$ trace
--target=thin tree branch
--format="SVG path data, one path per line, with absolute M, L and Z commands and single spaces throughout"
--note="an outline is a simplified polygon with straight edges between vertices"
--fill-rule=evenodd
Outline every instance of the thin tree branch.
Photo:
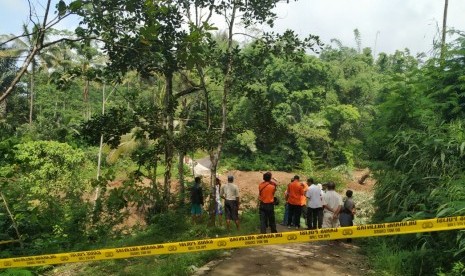
M 0 43 L 0 47 L 7 44 L 8 43 L 23 37 L 28 37 L 32 35 L 37 33 L 38 32 L 33 32 L 31 33 L 26 33 L 21 35 L 15 36 L 12 37 L 5 41 Z M 5 37 L 7 36 L 5 35 L 4 35 Z
M 181 77 L 185 78 L 183 80 L 187 81 L 191 86 L 195 87 L 199 87 L 200 86 L 191 80 L 189 78 L 186 74 L 186 73 L 182 71 L 178 72 L 180 73 Z
M 43 21 L 41 31 L 40 29 L 39 34 L 38 40 L 39 40 L 38 45 L 39 47 L 37 48 L 42 48 L 45 37 L 45 33 L 47 29 L 46 27 L 47 25 L 48 15 L 50 8 L 51 0 L 48 0 Z
M 249 37 L 255 39 L 259 39 L 260 37 L 255 36 L 245 33 L 240 32 L 236 32 L 236 33 L 231 34 L 234 35 L 241 35 Z
M 214 1 L 213 1 L 211 6 L 209 8 L 209 13 L 206 20 L 204 21 L 208 23 L 211 18 L 213 14 L 214 5 Z
M 188 88 L 187 88 L 179 92 L 175 95 L 174 94 L 174 99 L 176 100 L 183 96 L 193 93 L 202 89 L 202 87 L 190 87 Z
M 23 248 L 23 244 L 21 240 L 21 236 L 19 232 L 18 227 L 15 220 L 13 215 L 10 210 L 7 202 L 5 197 L 4 196 L 2 192 L 0 192 L 0 195 L 4 203 L 4 205 L 12 221 L 13 228 L 15 229 L 18 238 L 17 242 L 18 240 L 22 249 Z
M 92 37 L 88 37 L 90 38 L 73 38 L 75 39 L 69 38 L 64 38 L 58 39 L 58 40 L 43 44 L 42 48 L 40 49 L 46 48 L 50 46 L 54 45 L 61 42 L 77 42 L 86 39 L 95 39 Z
M 31 0 L 26 1 L 28 2 L 29 8 L 29 19 L 31 22 L 35 22 L 32 20 L 32 5 L 30 1 Z
M 0 103 L 4 101 L 13 90 L 13 89 L 20 80 L 26 71 L 29 65 L 39 50 L 36 45 L 34 47 L 23 64 L 16 76 L 11 83 L 7 89 L 0 97 Z
M 60 22 L 67 17 L 73 14 L 74 13 L 69 13 L 67 14 L 66 14 L 62 16 L 57 16 L 51 20 L 50 21 L 47 25 L 46 27 L 47 29 L 52 28 L 52 27 Z

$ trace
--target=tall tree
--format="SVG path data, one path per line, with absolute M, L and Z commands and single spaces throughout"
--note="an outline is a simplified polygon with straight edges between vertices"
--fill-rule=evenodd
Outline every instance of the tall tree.
M 201 47 L 195 48 L 199 43 L 208 38 L 203 30 L 191 25 L 186 25 L 183 15 L 186 7 L 185 1 L 178 4 L 170 1 L 157 1 L 151 2 L 106 0 L 90 7 L 84 7 L 80 12 L 84 19 L 84 23 L 90 27 L 85 31 L 100 37 L 109 56 L 109 67 L 115 76 L 121 76 L 129 70 L 136 70 L 143 76 L 151 76 L 158 75 L 164 78 L 163 117 L 164 132 L 163 141 L 165 148 L 164 200 L 167 205 L 170 201 L 171 174 L 174 152 L 174 113 L 178 104 L 177 100 L 182 96 L 196 91 L 199 88 L 191 87 L 187 88 L 175 94 L 173 82 L 175 75 L 181 70 L 192 66 L 193 60 L 204 59 Z
M 446 45 L 446 39 L 447 25 L 447 21 L 448 3 L 450 1 L 446 0 L 445 0 L 444 5 L 443 20 L 442 29 L 441 48 L 440 56 L 442 61 L 444 58 L 444 53 Z

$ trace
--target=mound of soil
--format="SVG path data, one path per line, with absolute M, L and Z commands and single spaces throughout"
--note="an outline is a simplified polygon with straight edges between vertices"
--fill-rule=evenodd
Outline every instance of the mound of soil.
M 255 171 L 243 171 L 235 170 L 219 176 L 222 183 L 227 183 L 227 175 L 234 175 L 234 183 L 238 185 L 241 195 L 241 196 L 248 195 L 256 198 L 258 195 L 258 185 L 263 181 L 262 176 L 263 172 Z M 370 173 L 368 169 L 357 169 L 353 171 L 352 178 L 347 180 L 346 185 L 347 189 L 351 189 L 355 192 L 357 191 L 370 192 L 374 186 L 375 182 L 371 177 L 366 178 L 363 185 L 357 182 L 365 175 Z M 278 185 L 285 185 L 289 184 L 291 179 L 296 174 L 287 172 L 277 171 L 271 171 L 274 178 Z M 306 181 L 307 177 L 300 175 L 301 181 Z

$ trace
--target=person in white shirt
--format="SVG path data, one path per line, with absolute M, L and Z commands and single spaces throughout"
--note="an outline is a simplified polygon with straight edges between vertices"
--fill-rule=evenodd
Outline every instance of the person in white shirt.
M 318 229 L 322 228 L 323 216 L 323 209 L 322 192 L 320 187 L 316 184 L 314 182 L 313 178 L 309 178 L 307 181 L 309 186 L 308 190 L 306 191 L 307 203 L 307 223 L 308 229 Z
M 218 218 L 219 227 L 220 226 L 222 226 L 223 216 L 223 208 L 220 195 L 221 183 L 220 179 L 217 177 L 216 176 L 215 191 L 215 213 Z
M 335 228 L 340 226 L 339 221 L 339 214 L 342 208 L 343 203 L 342 198 L 335 190 L 335 182 L 329 182 L 327 186 L 327 192 L 323 196 L 323 209 L 324 207 L 323 216 L 323 223 L 322 228 Z
M 233 183 L 235 178 L 231 175 L 229 175 L 227 184 L 221 186 L 220 191 L 220 197 L 226 201 L 224 205 L 226 218 L 226 224 L 228 231 L 230 228 L 230 223 L 232 219 L 235 223 L 238 231 L 240 228 L 238 210 L 240 205 L 239 196 L 239 190 L 237 185 Z

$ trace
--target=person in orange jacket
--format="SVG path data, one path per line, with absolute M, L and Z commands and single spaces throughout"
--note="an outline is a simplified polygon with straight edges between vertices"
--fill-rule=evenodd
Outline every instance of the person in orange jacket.
M 300 229 L 300 221 L 301 213 L 302 205 L 301 207 L 302 197 L 304 194 L 304 188 L 300 182 L 300 177 L 296 174 L 293 181 L 288 185 L 287 189 L 287 193 L 286 200 L 289 205 L 289 215 L 287 225 L 290 230 L 292 224 L 296 229 Z
M 276 183 L 271 181 L 273 175 L 269 172 L 266 172 L 263 176 L 263 182 L 259 184 L 259 201 L 260 201 L 259 205 L 260 225 L 260 233 L 265 234 L 268 225 L 271 229 L 271 233 L 277 233 L 274 208 L 274 198 L 276 190 Z

